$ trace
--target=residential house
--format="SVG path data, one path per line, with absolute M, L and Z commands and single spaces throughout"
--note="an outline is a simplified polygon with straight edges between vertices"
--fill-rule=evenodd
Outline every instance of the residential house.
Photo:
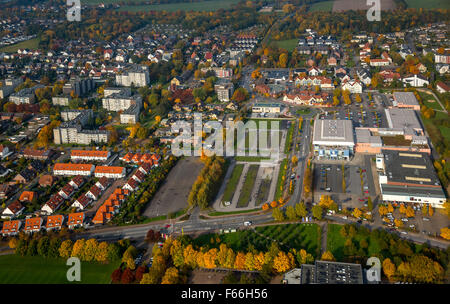
M 36 172 L 32 170 L 28 169 L 25 169 L 23 170 L 13 178 L 13 182 L 17 183 L 18 184 L 27 184 L 31 182 L 36 176 Z
M 82 227 L 84 225 L 85 215 L 83 212 L 79 212 L 77 213 L 70 213 L 68 217 L 67 225 L 69 229 L 73 229 L 78 227 Z
M 55 181 L 55 178 L 51 175 L 42 175 L 39 180 L 39 184 L 41 187 L 45 187 L 49 186 L 51 187 Z
M 14 218 L 22 214 L 23 211 L 25 207 L 18 201 L 15 201 L 6 207 L 2 213 L 2 218 Z
M 37 196 L 35 192 L 31 191 L 23 191 L 20 196 L 19 199 L 20 202 L 29 201 L 27 202 L 32 202 Z
M 26 219 L 24 227 L 24 232 L 27 233 L 39 232 L 40 231 L 42 226 L 43 220 L 41 217 L 36 217 L 34 218 L 30 218 Z
M 5 236 L 13 236 L 18 234 L 22 223 L 20 220 L 11 220 L 13 221 L 9 221 L 3 222 L 2 235 Z
M 126 169 L 125 167 L 111 166 L 97 166 L 94 171 L 95 177 L 99 178 L 104 177 L 116 179 L 125 177 L 126 175 Z
M 46 229 L 47 231 L 52 230 L 57 230 L 61 229 L 64 221 L 64 216 L 62 215 L 51 215 L 47 217 L 46 225 Z
M 75 200 L 75 201 L 71 206 L 78 209 L 83 210 L 92 202 L 91 198 L 86 195 L 88 194 L 82 194 L 79 198 Z

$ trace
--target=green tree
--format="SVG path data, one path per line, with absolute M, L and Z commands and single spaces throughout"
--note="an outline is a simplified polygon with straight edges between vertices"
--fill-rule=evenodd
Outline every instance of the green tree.
M 272 215 L 275 220 L 278 221 L 283 221 L 284 219 L 284 215 L 282 211 L 278 208 L 274 208 L 272 211 Z
M 307 216 L 307 210 L 306 206 L 304 202 L 300 202 L 295 205 L 295 211 L 298 217 L 302 218 Z
M 297 215 L 293 206 L 288 206 L 286 210 L 286 215 L 289 220 L 293 220 L 297 219 Z
M 321 220 L 322 218 L 323 211 L 322 207 L 318 205 L 314 205 L 312 208 L 312 213 L 313 217 L 317 219 L 317 220 Z

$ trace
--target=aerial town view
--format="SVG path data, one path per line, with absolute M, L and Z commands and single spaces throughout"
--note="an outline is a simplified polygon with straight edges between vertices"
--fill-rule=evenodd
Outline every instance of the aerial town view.
M 250 299 L 271 299 L 271 288 L 292 289 L 292 285 L 327 284 L 388 285 L 392 284 L 450 284 L 450 1 L 444 0 L 79 0 L 0 0 L 0 284 L 104 284 L 113 288 L 131 285 L 152 289 L 149 284 L 174 284 L 174 300 L 202 299 L 214 302 L 225 299 Z M 224 284 L 248 285 L 250 289 L 207 293 L 195 287 L 207 285 L 218 288 Z

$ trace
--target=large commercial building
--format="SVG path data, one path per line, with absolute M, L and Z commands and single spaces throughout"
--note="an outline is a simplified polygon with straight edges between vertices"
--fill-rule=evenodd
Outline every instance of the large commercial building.
M 424 153 L 391 151 L 383 150 L 382 154 L 377 154 L 376 161 L 377 170 L 379 171 L 379 182 L 383 201 L 390 202 L 399 202 L 425 204 L 429 204 L 433 207 L 442 208 L 443 204 L 446 200 L 446 197 L 434 168 L 433 164 L 429 156 Z
M 395 132 L 403 132 L 404 135 L 412 137 L 414 135 L 423 135 L 423 129 L 421 124 L 417 116 L 415 111 L 410 109 L 390 108 L 385 110 L 386 117 L 390 131 Z
M 355 143 L 354 138 L 352 120 L 316 120 L 314 126 L 313 143 L 315 156 L 319 159 L 344 160 L 349 160 L 353 154 Z
M 123 72 L 122 74 L 116 75 L 116 84 L 119 86 L 125 86 L 129 87 L 131 86 L 140 87 L 144 87 L 150 83 L 149 71 L 147 66 L 143 65 L 135 65 Z
M 252 108 L 252 112 L 255 113 L 277 113 L 277 114 L 281 113 L 282 105 L 283 104 L 277 103 L 255 103 Z
M 409 108 L 415 110 L 420 110 L 420 105 L 413 92 L 394 92 L 393 95 L 393 105 L 394 107 L 405 108 Z
M 364 284 L 364 278 L 361 264 L 346 263 L 325 261 L 316 261 L 314 265 L 306 264 L 302 264 L 300 268 L 293 269 L 285 274 L 283 279 L 283 283 L 288 284 Z

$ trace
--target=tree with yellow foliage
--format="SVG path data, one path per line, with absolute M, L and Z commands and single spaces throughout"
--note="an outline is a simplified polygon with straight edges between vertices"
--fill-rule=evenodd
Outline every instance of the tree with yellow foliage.
M 18 242 L 17 238 L 11 238 L 8 243 L 9 248 L 11 249 L 15 249 L 17 246 Z
M 174 267 L 171 267 L 167 269 L 162 279 L 161 284 L 175 284 L 179 283 L 179 276 L 178 269 Z
M 321 257 L 321 260 L 326 261 L 335 261 L 335 259 L 333 255 L 330 251 L 329 252 L 328 250 L 324 252 Z
M 84 250 L 86 243 L 85 239 L 79 239 L 74 243 L 72 251 L 71 256 L 80 258 L 81 260 L 84 253 Z
M 240 252 L 239 251 L 235 258 L 234 267 L 236 269 L 245 269 L 245 262 L 246 258 L 244 253 Z
M 388 212 L 388 210 L 385 206 L 381 205 L 378 209 L 378 214 L 379 212 L 380 216 L 383 216 L 387 214 Z
M 448 240 L 450 240 L 450 229 L 447 227 L 443 227 L 445 228 L 441 228 L 440 232 L 440 236 L 445 239 Z
M 406 214 L 406 208 L 404 204 L 400 204 L 399 211 L 401 214 Z
M 215 268 L 217 267 L 215 261 L 217 257 L 218 250 L 216 248 L 212 248 L 203 255 L 204 263 L 204 267 L 207 268 Z
M 406 212 L 405 213 L 408 218 L 411 218 L 415 216 L 415 214 L 414 209 L 410 206 L 409 205 L 406 209 Z
M 362 213 L 362 211 L 357 208 L 356 207 L 353 211 L 352 215 L 356 218 L 360 219 L 359 218 L 361 217 Z
M 279 251 L 277 256 L 274 259 L 273 264 L 274 270 L 275 270 L 279 273 L 283 273 L 289 270 L 295 266 L 295 262 L 291 253 L 291 257 L 290 258 L 287 254 L 282 251 Z
M 391 203 L 388 203 L 387 209 L 388 213 L 390 213 L 394 212 L 394 209 Z
M 403 225 L 403 221 L 402 221 L 399 219 L 394 219 L 394 225 L 399 228 L 401 228 Z
M 428 211 L 429 216 L 433 216 L 434 212 L 434 210 L 432 206 L 430 205 L 429 204 Z
M 387 258 L 383 260 L 382 267 L 384 274 L 388 277 L 389 281 L 395 273 L 396 271 L 395 263 L 394 265 L 391 260 L 388 258 Z

